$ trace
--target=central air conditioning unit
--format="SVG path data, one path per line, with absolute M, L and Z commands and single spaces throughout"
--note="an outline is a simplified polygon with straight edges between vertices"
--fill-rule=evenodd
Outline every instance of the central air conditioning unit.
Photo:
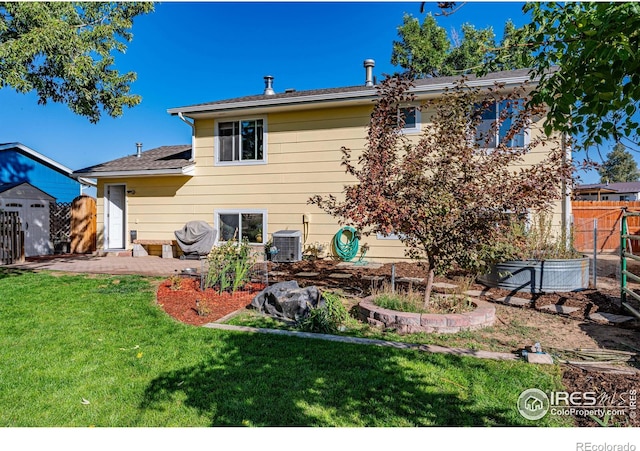
M 273 233 L 272 236 L 275 252 L 272 258 L 272 261 L 277 262 L 296 262 L 302 260 L 302 231 L 297 231 L 282 230 Z

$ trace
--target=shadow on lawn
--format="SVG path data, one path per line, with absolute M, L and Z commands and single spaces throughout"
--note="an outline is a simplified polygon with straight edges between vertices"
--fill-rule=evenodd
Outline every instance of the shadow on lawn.
M 485 396 L 473 399 L 474 381 L 464 382 L 469 388 L 451 380 L 451 374 L 441 369 L 464 368 L 467 374 L 483 373 L 486 362 L 449 356 L 422 354 L 411 357 L 404 351 L 380 347 L 368 347 L 365 353 L 360 345 L 338 345 L 312 340 L 306 341 L 294 338 L 231 334 L 224 338 L 225 344 L 201 364 L 165 373 L 153 380 L 146 389 L 141 409 L 164 409 L 178 401 L 211 419 L 211 426 L 389 426 L 510 425 L 518 423 L 517 413 L 492 406 Z M 405 356 L 432 365 L 433 371 L 418 370 L 407 363 Z
M 0 266 L 0 279 L 12 277 L 19 276 L 29 273 L 33 273 L 35 271 L 28 269 L 20 269 L 5 267 Z

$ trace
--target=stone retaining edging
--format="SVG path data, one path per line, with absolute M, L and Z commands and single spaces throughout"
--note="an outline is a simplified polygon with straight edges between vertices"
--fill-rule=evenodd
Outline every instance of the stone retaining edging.
M 374 304 L 372 295 L 361 301 L 358 305 L 358 315 L 360 320 L 375 327 L 392 328 L 401 334 L 410 333 L 456 333 L 462 331 L 479 329 L 493 325 L 495 318 L 495 307 L 489 303 L 475 299 L 471 302 L 477 307 L 471 312 L 456 314 L 426 314 L 402 312 L 385 309 Z
M 342 343 L 388 347 L 399 349 L 416 350 L 429 353 L 440 353 L 453 355 L 486 359 L 516 361 L 521 359 L 515 353 L 505 352 L 496 352 L 481 350 L 476 350 L 461 348 L 453 348 L 435 345 L 426 345 L 414 343 L 395 342 L 384 340 L 324 334 L 276 329 L 259 328 L 244 326 L 237 326 L 215 322 L 202 325 L 206 328 L 235 332 L 268 334 L 310 339 L 316 339 Z

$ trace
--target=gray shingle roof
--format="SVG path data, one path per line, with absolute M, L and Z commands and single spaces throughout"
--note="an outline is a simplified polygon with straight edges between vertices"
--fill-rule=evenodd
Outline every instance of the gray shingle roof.
M 577 185 L 575 188 L 576 191 L 596 190 L 601 189 L 605 189 L 620 193 L 631 192 L 640 192 L 640 182 L 618 182 L 616 183 L 611 183 L 589 184 Z
M 194 164 L 190 161 L 191 155 L 191 145 L 171 145 L 156 148 L 141 152 L 139 157 L 135 154 L 78 170 L 73 173 L 77 175 L 128 171 L 135 172 L 150 170 L 178 170 Z
M 263 101 L 268 104 L 271 101 L 292 100 L 302 100 L 306 97 L 339 95 L 354 92 L 360 93 L 370 91 L 372 96 L 378 92 L 376 86 L 368 87 L 361 85 L 355 86 L 309 90 L 277 93 L 273 95 L 269 95 L 259 94 L 190 105 L 182 107 L 174 108 L 170 110 L 188 110 L 192 108 L 199 108 L 210 106 L 231 105 L 236 103 L 255 102 L 259 102 Z M 474 75 L 466 75 L 469 81 L 477 80 L 496 81 L 513 78 L 528 77 L 529 73 L 529 69 L 519 69 L 515 70 L 490 73 L 482 77 L 477 77 Z M 428 91 L 432 87 L 453 83 L 461 78 L 460 76 L 448 76 L 446 77 L 437 77 L 417 79 L 413 83 L 415 88 L 420 91 Z

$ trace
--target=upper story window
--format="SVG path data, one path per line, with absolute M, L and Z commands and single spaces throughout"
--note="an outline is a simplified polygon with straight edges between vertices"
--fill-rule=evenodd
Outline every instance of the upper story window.
M 402 129 L 402 133 L 416 133 L 420 132 L 420 110 L 414 106 L 404 107 L 398 109 L 398 120 L 402 119 L 404 121 L 404 125 Z
M 510 100 L 506 100 L 489 105 L 481 114 L 481 117 L 476 129 L 476 142 L 479 146 L 489 148 L 495 148 L 501 145 L 509 147 L 523 147 L 529 143 L 529 136 L 527 127 L 523 127 L 517 133 L 510 135 L 510 130 L 516 121 L 521 109 L 521 102 Z
M 217 122 L 217 128 L 216 133 L 217 139 L 216 162 L 223 164 L 261 163 L 266 162 L 266 133 L 265 120 L 259 118 L 255 119 L 247 119 Z

